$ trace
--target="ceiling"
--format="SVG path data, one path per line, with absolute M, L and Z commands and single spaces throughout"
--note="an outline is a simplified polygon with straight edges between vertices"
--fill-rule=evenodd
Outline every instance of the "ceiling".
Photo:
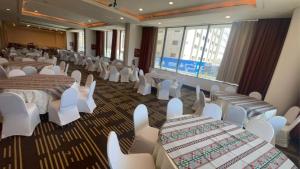
M 107 6 L 114 0 L 0 0 L 0 19 L 15 22 L 20 22 L 36 24 L 40 24 L 51 27 L 56 27 L 62 29 L 69 29 L 88 28 L 98 30 L 110 28 L 114 26 L 121 27 L 126 23 L 131 23 L 146 26 L 157 26 L 161 27 L 168 26 L 193 25 L 198 25 L 210 23 L 224 23 L 242 20 L 251 20 L 263 18 L 267 18 L 290 17 L 293 11 L 296 7 L 300 7 L 300 0 L 117 0 L 118 6 L 114 8 Z M 225 19 L 225 16 L 230 16 L 230 19 Z M 172 6 L 168 3 L 172 1 Z

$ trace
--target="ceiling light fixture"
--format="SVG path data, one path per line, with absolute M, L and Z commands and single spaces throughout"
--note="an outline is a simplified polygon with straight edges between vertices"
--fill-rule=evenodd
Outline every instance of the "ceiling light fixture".
M 169 5 L 173 5 L 175 3 L 173 1 L 169 1 Z
M 13 23 L 13 27 L 17 26 L 15 25 L 17 24 Z
M 119 18 L 122 20 L 124 20 L 124 18 L 122 17 Z
M 229 16 L 225 16 L 226 19 L 228 19 L 232 17 L 228 15 Z
M 28 24 L 27 27 L 28 27 L 32 26 Z
M 157 24 L 161 25 L 163 23 L 160 22 Z
M 143 8 L 139 8 L 139 11 L 143 11 Z
M 93 21 L 90 19 L 87 21 L 90 23 Z
M 38 13 L 38 10 L 36 10 L 33 12 Z
M 12 9 L 6 8 L 6 11 L 10 11 Z

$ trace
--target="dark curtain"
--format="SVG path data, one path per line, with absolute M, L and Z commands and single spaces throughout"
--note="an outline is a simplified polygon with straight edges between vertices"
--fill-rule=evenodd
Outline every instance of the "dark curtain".
M 74 33 L 74 39 L 73 46 L 73 50 L 76 52 L 78 52 L 78 33 Z
M 142 68 L 145 73 L 149 72 L 149 69 L 151 65 L 152 58 L 155 52 L 155 44 L 156 40 L 157 28 L 153 27 L 143 27 L 142 34 L 141 48 L 140 53 L 139 63 L 139 67 L 141 70 Z
M 239 83 L 238 93 L 244 94 L 248 94 L 253 91 L 258 91 L 265 97 L 268 88 L 278 61 L 285 39 L 287 32 L 289 27 L 290 19 L 264 19 L 258 21 L 257 26 L 256 33 L 255 31 L 254 36 L 248 55 L 241 79 Z
M 95 46 L 96 52 L 96 56 L 98 56 L 103 57 L 104 55 L 104 32 L 102 31 L 96 31 L 96 42 Z
M 112 61 L 116 59 L 117 45 L 117 30 L 113 30 L 112 41 L 111 52 L 111 56 L 110 60 Z

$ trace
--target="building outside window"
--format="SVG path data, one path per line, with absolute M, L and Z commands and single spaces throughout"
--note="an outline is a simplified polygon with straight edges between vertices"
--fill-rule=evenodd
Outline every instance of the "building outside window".
M 155 68 L 159 68 L 165 70 L 176 72 L 183 74 L 201 78 L 211 79 L 215 80 L 218 73 L 218 70 L 222 60 L 229 36 L 231 28 L 231 24 L 227 24 L 225 25 L 210 25 L 191 27 L 165 28 L 159 28 L 158 32 L 157 41 L 155 60 Z

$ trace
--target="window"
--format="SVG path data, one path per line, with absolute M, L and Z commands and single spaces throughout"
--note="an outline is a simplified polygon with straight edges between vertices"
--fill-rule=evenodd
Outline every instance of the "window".
M 125 36 L 125 31 L 123 30 L 117 30 L 117 38 L 116 55 L 116 59 L 119 60 L 123 61 L 124 59 L 124 54 Z M 111 52 L 113 32 L 112 30 L 108 30 L 110 31 L 105 31 L 104 45 L 105 47 L 104 49 L 105 57 L 110 58 L 111 56 Z
M 184 28 L 182 27 L 178 27 L 180 28 L 168 28 L 167 31 L 164 49 L 163 52 L 163 57 L 161 63 L 161 69 L 167 70 L 175 72 L 177 68 L 178 59 L 180 55 L 181 44 L 184 31 Z M 176 42 L 177 40 L 177 44 Z
M 155 62 L 155 68 L 159 68 L 165 70 L 176 72 L 183 74 L 192 76 L 197 77 L 209 79 L 215 79 L 217 75 L 219 67 L 221 63 L 227 43 L 231 29 L 230 23 L 225 25 L 210 25 L 190 27 L 166 28 L 159 28 L 158 32 L 157 41 L 156 49 Z
M 78 52 L 84 52 L 85 48 L 84 47 L 84 31 L 80 31 L 79 33 L 78 31 Z
M 105 57 L 110 58 L 111 56 L 111 52 L 112 38 L 112 31 L 106 31 L 105 34 Z
M 119 32 L 118 30 L 118 38 L 119 36 L 118 40 L 119 38 L 118 42 L 118 46 L 117 59 L 123 61 L 124 59 L 124 52 L 125 36 L 125 32 L 124 30 L 120 30 Z

